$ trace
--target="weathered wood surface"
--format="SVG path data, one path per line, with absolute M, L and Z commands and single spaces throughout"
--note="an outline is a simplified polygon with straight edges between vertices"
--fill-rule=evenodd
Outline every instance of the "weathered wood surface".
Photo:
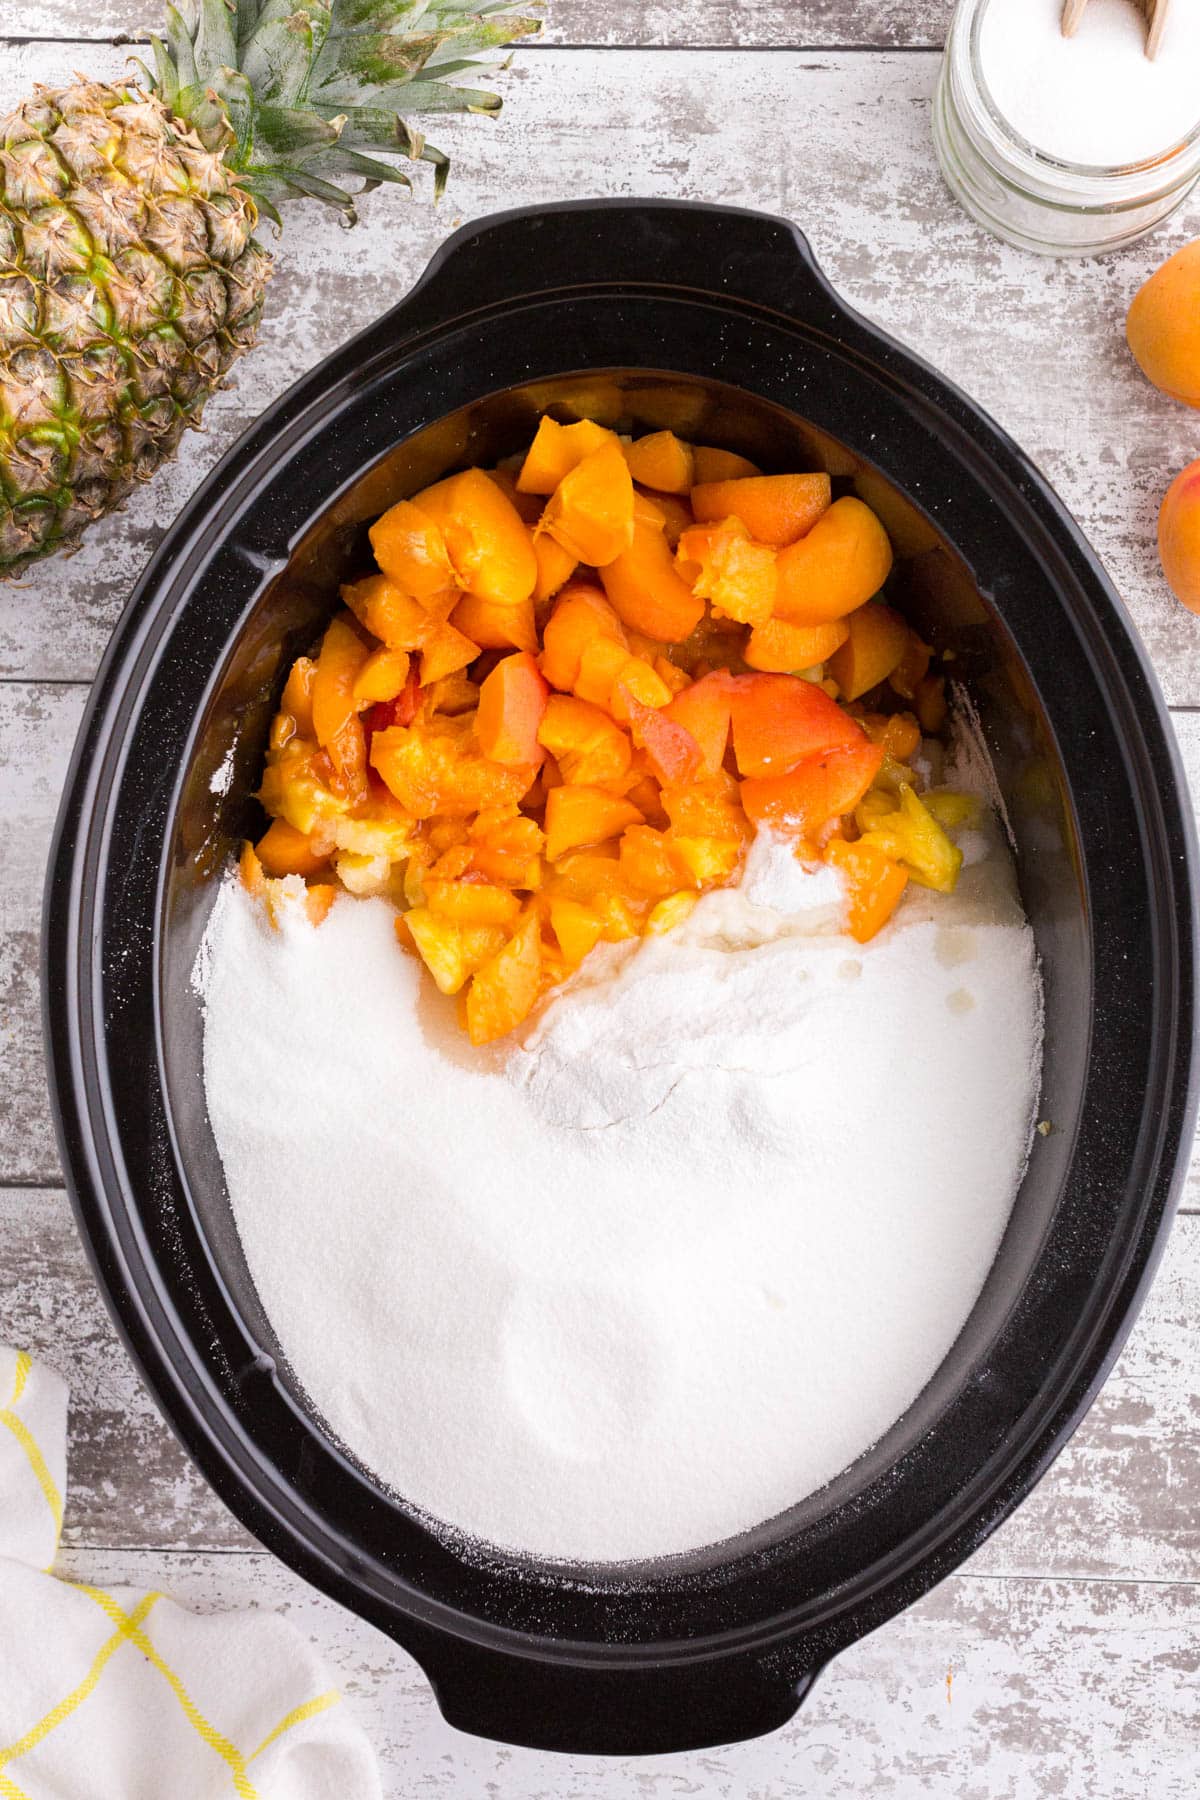
M 546 0 L 544 40 L 553 45 L 582 46 L 821 48 L 833 46 L 924 47 L 940 44 L 951 9 L 950 0 Z M 34 0 L 9 0 L 0 23 L 11 38 L 104 39 L 120 36 L 140 38 L 160 29 L 163 7 L 159 0 Z M 513 0 L 509 9 L 514 15 L 533 10 L 524 0 Z
M 419 1671 L 379 1635 L 322 1599 L 257 1550 L 184 1458 L 121 1349 L 91 1280 L 60 1186 L 41 1061 L 36 948 L 43 868 L 57 799 L 90 678 L 129 589 L 167 521 L 242 428 L 295 378 L 404 293 L 455 224 L 508 204 L 591 194 L 661 194 L 758 206 L 794 218 L 845 295 L 975 394 L 1049 472 L 1109 566 L 1176 708 L 1200 708 L 1200 626 L 1167 597 L 1155 570 L 1152 524 L 1164 480 L 1197 452 L 1196 417 L 1149 391 L 1125 355 L 1120 326 L 1130 294 L 1163 254 L 1200 229 L 1199 202 L 1151 241 L 1098 264 L 1061 264 L 1020 256 L 979 233 L 944 193 L 928 141 L 929 102 L 949 0 L 551 0 L 547 45 L 517 52 L 501 121 L 447 121 L 437 135 L 457 157 L 452 193 L 441 210 L 376 194 L 363 205 L 365 228 L 348 238 L 317 208 L 302 210 L 280 253 L 263 345 L 171 470 L 73 558 L 0 594 L 0 1050 L 0 1336 L 18 1339 L 62 1369 L 73 1387 L 65 1574 L 163 1588 L 202 1608 L 279 1604 L 327 1651 L 381 1751 L 389 1800 L 438 1789 L 463 1800 L 616 1800 L 616 1796 L 678 1793 L 704 1799 L 945 1795 L 960 1800 L 1182 1799 L 1200 1786 L 1200 1384 L 1193 1344 L 1200 1307 L 1200 1159 L 1151 1298 L 1118 1367 L 1076 1438 L 1032 1498 L 957 1578 L 833 1665 L 796 1726 L 768 1740 L 698 1756 L 631 1763 L 543 1757 L 464 1739 L 441 1724 Z M 155 24 L 159 0 L 8 0 L 0 12 L 0 110 L 38 81 L 120 70 L 127 51 L 96 41 Z M 1174 717 L 1193 789 L 1200 796 L 1200 711 Z M 619 45 L 596 55 L 564 45 Z
M 973 1559 L 972 1570 L 992 1575 L 1200 1582 L 1200 1440 L 1196 1432 L 1195 1320 L 1200 1316 L 1200 1216 L 1192 1212 L 1177 1219 L 1161 1271 L 1119 1365 L 1067 1451 L 1021 1510 Z M 67 1544 L 146 1548 L 246 1548 L 251 1541 L 199 1477 L 160 1419 L 121 1347 L 88 1272 L 66 1197 L 59 1189 L 0 1189 L 0 1340 L 15 1327 L 24 1346 L 59 1369 L 72 1387 L 71 1458 L 65 1532 Z
M 261 349 L 242 364 L 234 389 L 216 398 L 181 461 L 92 536 L 78 556 L 40 569 L 24 588 L 0 588 L 0 673 L 39 679 L 89 679 L 128 590 L 167 521 L 240 430 L 295 378 L 404 294 L 453 225 L 508 203 L 589 194 L 665 194 L 756 206 L 791 217 L 807 231 L 829 275 L 852 301 L 971 391 L 1047 470 L 1108 564 L 1174 703 L 1200 702 L 1200 631 L 1162 586 L 1153 545 L 1156 508 L 1167 479 L 1197 453 L 1195 415 L 1147 387 L 1124 349 L 1122 322 L 1129 298 L 1156 262 L 1200 224 L 1200 200 L 1154 239 L 1096 264 L 1025 257 L 982 234 L 956 207 L 940 183 L 929 138 L 929 98 L 938 62 L 934 55 L 745 53 L 547 52 L 520 55 L 509 83 L 511 106 L 498 122 L 449 120 L 441 137 L 459 157 L 450 201 L 440 209 L 377 192 L 363 203 L 365 226 L 349 237 L 311 206 L 281 248 Z M 23 46 L 0 65 L 0 102 L 77 64 L 81 47 Z M 92 65 L 116 68 L 117 52 L 91 53 Z
M 94 1553 L 64 1557 L 63 1569 L 102 1584 L 162 1585 L 182 1602 L 204 1611 L 236 1606 L 278 1608 L 319 1647 L 340 1675 L 346 1698 L 379 1749 L 388 1797 L 458 1800 L 773 1800 L 914 1800 L 927 1795 L 948 1800 L 1190 1800 L 1200 1782 L 1200 1736 L 1196 1728 L 1196 1686 L 1200 1660 L 1200 1589 L 1187 1585 L 953 1578 L 910 1611 L 833 1662 L 792 1725 L 768 1738 L 693 1755 L 616 1760 L 556 1757 L 467 1738 L 444 1725 L 418 1668 L 375 1630 L 325 1601 L 267 1557 Z

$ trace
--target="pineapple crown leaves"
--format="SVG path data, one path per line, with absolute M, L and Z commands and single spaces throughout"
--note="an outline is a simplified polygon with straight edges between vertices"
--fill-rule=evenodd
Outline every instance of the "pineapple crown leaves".
M 155 71 L 142 70 L 151 86 L 173 113 L 190 124 L 208 149 L 219 152 L 266 215 L 280 225 L 278 205 L 294 198 L 313 197 L 336 207 L 349 225 L 356 217 L 348 176 L 359 193 L 389 182 L 411 188 L 410 177 L 374 152 L 433 165 L 435 197 L 445 186 L 450 160 L 402 115 L 461 112 L 494 115 L 502 107 L 499 96 L 471 84 L 508 64 L 501 48 L 540 29 L 540 19 L 506 11 L 507 0 L 181 0 L 166 7 L 166 39 L 151 38 Z

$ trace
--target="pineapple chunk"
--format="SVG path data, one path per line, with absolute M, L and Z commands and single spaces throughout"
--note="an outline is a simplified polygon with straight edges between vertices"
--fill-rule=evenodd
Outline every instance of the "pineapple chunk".
M 912 879 L 922 885 L 944 893 L 953 892 L 962 862 L 962 853 L 949 839 L 942 826 L 909 785 L 903 784 L 900 790 L 900 806 L 893 811 L 872 817 L 869 828 L 863 831 L 863 841 L 870 843 L 907 869 Z

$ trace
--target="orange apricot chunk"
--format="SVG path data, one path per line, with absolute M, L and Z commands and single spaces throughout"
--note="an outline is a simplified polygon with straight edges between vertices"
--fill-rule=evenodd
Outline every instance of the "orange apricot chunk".
M 1200 408 L 1200 239 L 1181 247 L 1152 274 L 1135 296 L 1128 313 L 1126 331 L 1129 348 L 1146 377 L 1163 392 L 1189 406 Z
M 692 448 L 667 429 L 646 435 L 624 447 L 624 455 L 634 481 L 665 494 L 683 495 L 691 491 L 695 478 Z
M 467 818 L 484 808 L 518 802 L 532 783 L 534 768 L 503 765 L 468 748 L 473 725 L 469 717 L 440 720 L 437 734 L 418 727 L 393 726 L 375 732 L 371 742 L 371 762 L 394 797 L 413 819 L 427 819 L 439 814 Z
M 799 672 L 825 663 L 845 641 L 849 634 L 847 621 L 837 621 L 810 627 L 792 625 L 780 619 L 772 618 L 751 630 L 744 652 L 744 659 L 750 668 L 764 672 Z
M 481 684 L 476 724 L 478 741 L 485 755 L 503 764 L 530 765 L 541 763 L 544 753 L 538 735 L 550 689 L 532 654 L 525 651 L 503 658 Z
M 700 773 L 709 778 L 717 776 L 722 767 L 729 738 L 732 700 L 732 678 L 723 671 L 717 671 L 703 677 L 678 693 L 663 710 L 664 716 L 685 728 L 698 746 L 701 754 Z
M 909 627 L 906 646 L 903 656 L 888 677 L 889 684 L 903 699 L 914 700 L 918 689 L 928 670 L 932 654 L 931 647 L 925 644 L 916 633 Z
M 538 732 L 538 742 L 554 756 L 564 783 L 623 789 L 632 764 L 632 747 L 628 736 L 606 711 L 596 705 L 572 695 L 552 694 L 548 699 Z
M 382 646 L 369 654 L 354 681 L 353 696 L 357 706 L 364 707 L 392 700 L 403 691 L 407 683 L 410 661 L 408 652 Z
M 1194 612 L 1200 612 L 1200 459 L 1188 465 L 1172 482 L 1162 501 L 1158 522 L 1158 540 L 1161 564 L 1169 587 L 1182 604 Z
M 759 467 L 747 458 L 737 453 L 716 447 L 697 445 L 694 449 L 694 480 L 696 484 L 708 484 L 736 480 L 761 474 Z
M 521 904 L 516 895 L 504 887 L 475 881 L 427 876 L 424 881 L 425 903 L 430 911 L 461 925 L 474 926 L 512 926 L 520 916 Z
M 539 604 L 555 596 L 570 578 L 577 566 L 577 558 L 547 533 L 533 536 L 534 549 L 538 572 L 533 595 L 534 602 Z
M 617 836 L 629 825 L 642 822 L 642 815 L 632 803 L 597 787 L 566 784 L 552 789 L 547 797 L 545 818 L 546 854 L 552 862 L 572 850 Z
M 654 512 L 663 529 L 669 547 L 674 553 L 683 532 L 695 523 L 694 516 L 685 497 L 637 487 L 636 493 Z M 635 499 L 635 523 L 639 510 Z
M 632 481 L 619 443 L 615 438 L 589 454 L 562 478 L 548 501 L 536 532 L 549 534 L 579 561 L 600 568 L 627 549 L 632 541 L 634 525 L 634 495 Z
M 857 942 L 865 943 L 875 936 L 893 914 L 908 884 L 908 872 L 876 846 L 861 840 L 852 843 L 835 836 L 824 849 L 824 860 L 842 872 L 847 888 L 847 929 Z
M 704 614 L 704 605 L 676 569 L 662 520 L 663 515 L 640 494 L 635 505 L 631 546 L 600 571 L 605 593 L 623 624 L 661 643 L 675 642 L 690 635 Z
M 690 873 L 684 860 L 675 851 L 669 835 L 643 823 L 626 827 L 619 844 L 619 866 L 622 878 L 630 887 L 653 898 L 663 898 L 687 885 Z
M 784 834 L 810 838 L 831 820 L 852 811 L 868 790 L 883 763 L 883 749 L 865 740 L 856 745 L 845 745 L 805 757 L 785 774 L 748 778 L 741 782 L 741 802 L 748 817 L 759 825 L 765 825 Z
M 802 760 L 835 748 L 860 746 L 867 741 L 861 727 L 816 684 L 789 674 L 763 674 L 728 677 L 731 691 L 731 721 L 734 750 L 740 774 L 744 777 L 776 777 L 784 774 Z
M 506 1035 L 529 1015 L 537 1001 L 541 985 L 542 953 L 539 919 L 532 912 L 506 946 L 478 970 L 467 991 L 466 1018 L 468 1035 L 472 1044 L 478 1046 Z
M 604 927 L 604 916 L 581 902 L 565 898 L 551 900 L 549 907 L 550 924 L 564 957 L 573 966 L 580 964 L 600 940 Z
M 426 687 L 468 666 L 479 653 L 479 646 L 449 623 L 437 622 L 425 638 L 421 649 L 420 681 L 421 687 Z
M 313 849 L 311 835 L 298 831 L 283 818 L 276 818 L 253 849 L 262 870 L 269 877 L 277 878 L 292 874 L 308 877 L 314 874 L 328 862 L 328 854 Z
M 499 604 L 515 605 L 531 596 L 538 573 L 530 534 L 511 500 L 483 470 L 474 467 L 440 481 L 414 497 L 413 505 L 440 528 L 457 582 L 462 588 Z
M 392 650 L 409 652 L 420 649 L 433 628 L 442 620 L 385 574 L 376 574 L 342 588 L 341 596 L 347 607 L 370 634 Z M 455 589 L 452 597 L 457 600 L 459 591 Z
M 303 656 L 295 659 L 289 672 L 280 701 L 280 709 L 294 719 L 296 731 L 301 737 L 315 737 L 312 719 L 312 686 L 316 665 L 313 659 Z
M 692 489 L 691 501 L 697 522 L 717 522 L 733 515 L 742 522 L 753 539 L 780 549 L 801 539 L 831 506 L 831 481 L 826 473 L 742 477 L 731 481 L 702 482 Z
M 853 701 L 889 677 L 901 661 L 908 646 L 909 633 L 907 625 L 900 615 L 885 605 L 863 605 L 846 619 L 847 639 L 829 660 L 828 674 L 836 681 L 843 699 Z
M 680 536 L 676 564 L 698 598 L 710 599 L 717 614 L 756 627 L 771 618 L 776 596 L 776 552 L 769 546 L 752 540 L 743 522 L 732 515 L 722 521 L 693 526 Z
M 631 732 L 635 744 L 644 751 L 651 773 L 662 785 L 674 785 L 686 781 L 698 772 L 703 761 L 700 745 L 686 726 L 667 716 L 664 711 L 644 704 L 625 687 L 622 700 L 629 713 Z
M 338 888 L 332 883 L 311 884 L 306 891 L 304 901 L 304 911 L 309 924 L 315 928 L 321 924 L 328 915 L 337 896 Z
M 439 594 L 455 583 L 455 573 L 439 524 L 409 500 L 403 500 L 389 509 L 371 526 L 368 534 L 379 569 L 405 591 L 419 600 Z
M 590 453 L 615 440 L 612 432 L 588 419 L 565 426 L 545 415 L 540 421 L 535 435 L 516 479 L 517 490 L 524 495 L 551 495 L 564 477 Z
M 572 582 L 557 598 L 553 611 L 543 630 L 542 672 L 553 687 L 566 691 L 573 688 L 578 678 L 583 648 L 598 638 L 607 639 L 627 649 L 626 635 L 619 619 L 602 592 L 590 583 Z
M 313 726 L 317 741 L 330 757 L 341 792 L 353 804 L 366 798 L 366 743 L 354 693 L 354 684 L 370 652 L 352 625 L 343 617 L 335 617 L 326 630 L 316 662 L 312 691 Z
M 804 537 L 781 551 L 777 560 L 778 587 L 775 614 L 791 624 L 816 625 L 849 615 L 878 592 L 892 567 L 892 551 L 887 535 L 875 514 L 861 501 L 848 495 L 834 502 Z
M 462 596 L 450 617 L 450 624 L 482 649 L 515 648 L 535 653 L 539 648 L 534 615 L 534 601 L 529 599 L 512 606 L 498 604 L 468 592 Z
M 648 708 L 657 709 L 665 707 L 672 697 L 672 691 L 658 674 L 650 663 L 640 657 L 631 657 L 619 671 L 610 689 L 607 705 L 615 720 L 626 726 L 631 720 L 633 706 L 639 703 Z M 587 661 L 586 655 L 581 667 L 581 678 Z

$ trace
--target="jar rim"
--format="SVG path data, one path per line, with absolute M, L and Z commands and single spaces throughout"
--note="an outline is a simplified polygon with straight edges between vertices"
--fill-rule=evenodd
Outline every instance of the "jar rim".
M 1072 161 L 1042 149 L 1023 136 L 997 105 L 986 78 L 980 48 L 983 19 L 992 0 L 963 0 L 951 28 L 952 38 L 961 31 L 964 13 L 970 21 L 964 48 L 971 79 L 989 126 L 1028 174 L 1043 179 L 1057 176 L 1075 179 L 1097 189 L 1106 184 L 1119 182 L 1132 187 L 1136 178 L 1162 174 L 1170 187 L 1177 178 L 1176 169 L 1179 161 L 1188 162 L 1192 152 L 1200 166 L 1200 114 L 1189 133 L 1153 155 L 1132 162 L 1105 164 Z

